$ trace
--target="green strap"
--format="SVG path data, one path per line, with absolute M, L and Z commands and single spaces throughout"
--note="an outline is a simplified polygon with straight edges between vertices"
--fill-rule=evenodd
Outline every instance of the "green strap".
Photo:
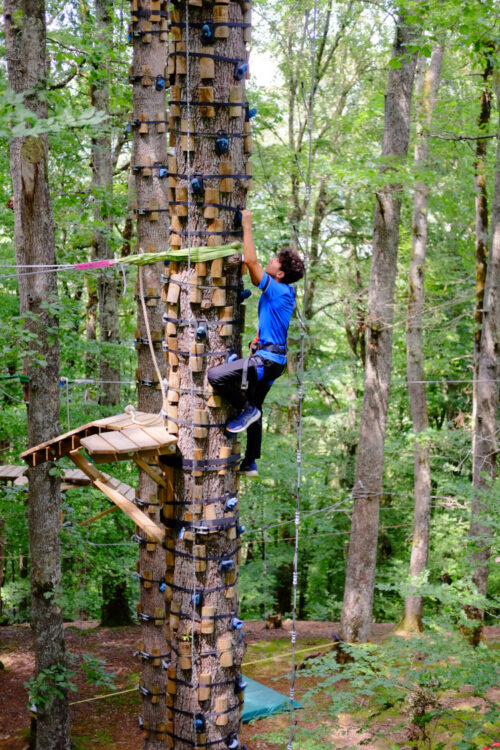
M 165 260 L 187 260 L 189 256 L 192 262 L 202 262 L 212 260 L 221 257 L 225 257 L 242 252 L 243 246 L 241 242 L 237 241 L 229 244 L 210 247 L 204 246 L 188 248 L 183 248 L 176 250 L 171 249 L 164 251 L 152 253 L 142 253 L 138 255 L 127 256 L 117 261 L 120 264 L 131 264 L 140 266 L 154 263 Z

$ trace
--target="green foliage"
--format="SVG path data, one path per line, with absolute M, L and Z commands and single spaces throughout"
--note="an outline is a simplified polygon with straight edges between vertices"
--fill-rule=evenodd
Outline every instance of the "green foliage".
M 64 699 L 68 691 L 76 692 L 77 688 L 72 679 L 76 674 L 61 664 L 55 664 L 52 666 L 41 670 L 36 677 L 33 677 L 27 682 L 23 684 L 28 691 L 29 699 L 29 704 L 38 712 L 45 712 L 51 708 L 53 699 Z

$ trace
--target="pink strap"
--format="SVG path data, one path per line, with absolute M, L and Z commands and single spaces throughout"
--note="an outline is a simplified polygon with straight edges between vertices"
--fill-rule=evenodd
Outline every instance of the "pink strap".
M 82 263 L 75 264 L 75 268 L 81 270 L 99 268 L 110 267 L 114 265 L 114 261 L 109 260 L 105 259 L 97 260 L 97 261 Z

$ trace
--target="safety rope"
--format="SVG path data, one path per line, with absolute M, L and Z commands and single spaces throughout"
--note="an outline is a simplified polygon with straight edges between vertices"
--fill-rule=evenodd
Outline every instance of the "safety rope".
M 310 236 L 311 192 L 313 131 L 313 109 L 315 90 L 316 40 L 316 32 L 318 5 L 318 0 L 314 0 L 312 36 L 309 31 L 309 22 L 308 11 L 306 17 L 306 29 L 310 42 L 310 65 L 311 85 L 307 115 L 308 149 L 308 163 L 305 186 L 306 221 L 305 232 L 304 263 L 304 290 L 302 304 L 302 316 L 297 306 L 300 334 L 300 350 L 297 371 L 298 399 L 297 450 L 296 454 L 297 464 L 296 500 L 295 519 L 295 544 L 293 561 L 292 584 L 292 623 L 291 642 L 292 648 L 289 705 L 289 732 L 287 750 L 292 750 L 296 732 L 296 728 L 294 724 L 296 664 L 296 634 L 299 548 L 300 510 L 300 498 L 302 471 L 302 432 L 304 392 L 303 387 L 306 328 L 305 318 L 307 298 L 307 271 Z

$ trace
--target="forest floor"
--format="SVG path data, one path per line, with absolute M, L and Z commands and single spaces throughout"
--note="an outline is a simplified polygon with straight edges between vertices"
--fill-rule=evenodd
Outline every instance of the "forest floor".
M 30 720 L 24 683 L 32 676 L 34 667 L 31 633 L 27 624 L 0 627 L 0 659 L 4 667 L 0 672 L 0 750 L 28 750 L 27 738 Z M 93 702 L 74 703 L 71 707 L 71 728 L 74 750 L 136 750 L 143 745 L 137 719 L 140 709 L 140 696 L 136 690 Z M 67 649 L 74 654 L 87 653 L 106 661 L 106 671 L 114 673 L 115 691 L 126 691 L 138 684 L 139 662 L 131 657 L 140 635 L 139 626 L 109 629 L 97 627 L 97 622 L 76 622 L 66 627 Z M 289 656 L 280 657 L 290 652 L 290 634 L 286 624 L 281 629 L 267 630 L 261 621 L 245 621 L 245 639 L 248 647 L 243 666 L 243 674 L 289 696 Z M 373 750 L 416 747 L 406 742 L 406 730 L 400 728 L 401 715 L 379 720 L 373 733 L 359 731 L 357 719 L 350 715 L 339 715 L 337 726 L 332 726 L 329 742 L 332 748 L 367 748 Z M 283 731 L 288 725 L 288 714 L 281 714 L 243 727 L 241 740 L 249 745 L 250 750 L 282 750 L 287 741 L 271 742 L 263 738 L 264 734 Z M 297 651 L 331 642 L 337 623 L 302 621 L 297 623 Z M 81 675 L 77 675 L 78 691 L 69 696 L 72 702 L 111 692 L 109 688 L 97 688 L 87 684 Z M 373 624 L 372 642 L 379 643 L 394 632 L 394 624 Z M 311 685 L 311 679 L 303 676 L 298 670 L 295 688 L 295 697 L 298 701 Z M 500 627 L 486 627 L 484 636 L 488 642 L 500 645 Z M 460 708 L 472 708 L 479 701 L 462 695 L 447 700 L 460 702 Z M 296 713 L 301 725 L 315 727 L 309 711 Z M 500 689 L 490 692 L 489 699 L 500 701 Z M 441 748 L 457 747 L 445 742 Z M 306 747 L 329 747 L 315 743 Z M 307 654 L 297 656 L 299 663 Z M 295 743 L 296 750 L 305 748 Z M 337 689 L 342 689 L 342 680 Z

